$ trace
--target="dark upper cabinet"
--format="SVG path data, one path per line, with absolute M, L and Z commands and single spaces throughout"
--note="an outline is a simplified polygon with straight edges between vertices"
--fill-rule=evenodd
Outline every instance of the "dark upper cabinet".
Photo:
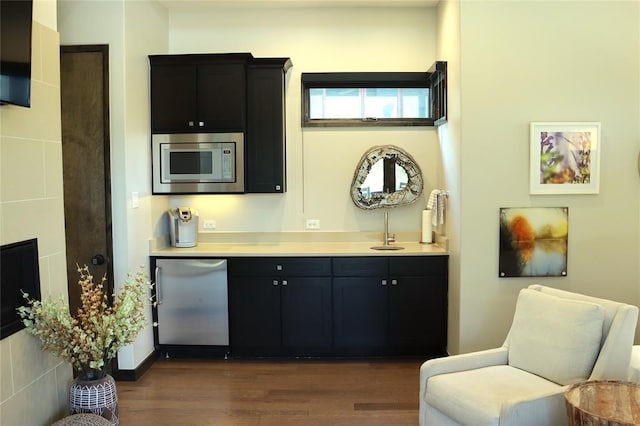
M 206 54 L 204 55 L 153 55 L 149 57 L 151 68 L 151 128 L 153 133 L 233 132 L 246 131 L 246 71 L 251 54 Z
M 151 79 L 151 108 L 152 114 L 151 118 L 152 132 L 156 133 L 176 131 L 188 131 L 189 123 L 193 129 L 197 114 L 195 99 L 197 95 L 197 71 L 195 66 L 167 65 L 152 66 Z
M 246 191 L 253 193 L 280 193 L 286 191 L 286 166 L 285 162 L 286 154 L 285 127 L 285 73 L 291 66 L 291 61 L 287 58 L 271 58 L 269 59 L 255 59 L 248 69 L 247 87 L 248 91 L 247 118 L 246 159 L 248 174 L 246 182 Z
M 184 133 L 243 132 L 245 148 L 245 193 L 282 193 L 286 191 L 285 75 L 292 64 L 290 58 L 255 58 L 249 53 L 233 53 L 229 54 L 149 55 L 151 69 L 151 133 Z
M 241 131 L 246 129 L 245 109 L 246 101 L 246 68 L 245 64 L 217 64 L 215 65 L 204 65 L 198 67 L 198 87 L 197 106 L 199 123 L 203 123 L 205 130 L 229 132 Z

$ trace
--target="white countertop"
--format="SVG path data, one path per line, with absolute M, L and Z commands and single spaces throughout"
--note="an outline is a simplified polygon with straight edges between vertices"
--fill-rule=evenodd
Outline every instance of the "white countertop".
M 425 244 L 418 241 L 419 236 L 411 233 L 398 233 L 398 241 L 390 245 L 404 247 L 400 250 L 377 250 L 370 248 L 382 245 L 381 233 L 298 232 L 284 232 L 280 233 L 215 233 L 199 234 L 198 243 L 195 247 L 187 248 L 179 248 L 168 246 L 165 238 L 150 240 L 150 256 L 186 257 L 228 257 L 283 256 L 414 256 L 447 255 L 446 240 L 439 237 L 440 244 Z

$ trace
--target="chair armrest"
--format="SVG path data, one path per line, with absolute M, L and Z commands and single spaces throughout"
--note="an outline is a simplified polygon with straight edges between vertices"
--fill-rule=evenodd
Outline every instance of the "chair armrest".
M 508 358 L 508 348 L 504 347 L 492 349 L 428 360 L 421 365 L 420 372 L 419 397 L 419 419 L 421 425 L 425 424 L 426 420 L 427 404 L 425 400 L 428 379 L 433 376 L 444 374 L 498 365 L 503 365 L 507 364 Z
M 445 357 L 432 359 L 425 362 L 421 365 L 420 372 L 420 379 L 421 385 L 425 384 L 429 377 L 437 375 L 462 371 L 486 367 L 496 365 L 503 365 L 507 364 L 508 358 L 508 349 L 505 347 L 501 347 L 487 350 Z
M 588 380 L 628 380 L 630 360 L 635 335 L 635 331 L 638 318 L 638 307 L 630 305 L 624 305 L 619 308 L 613 319 L 607 336 L 601 349 L 590 376 Z
M 528 396 L 524 399 L 509 400 L 502 406 L 500 416 L 500 426 L 505 426 L 509 425 L 518 426 L 533 426 L 542 424 L 549 425 L 563 425 L 568 423 L 564 392 L 570 386 L 558 386 L 557 390 L 543 393 L 533 396 Z M 531 419 L 535 419 L 535 423 L 532 423 Z

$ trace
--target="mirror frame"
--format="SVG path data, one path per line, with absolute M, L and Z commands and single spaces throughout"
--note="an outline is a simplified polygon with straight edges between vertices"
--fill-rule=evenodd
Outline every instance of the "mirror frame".
M 373 147 L 363 155 L 355 171 L 351 186 L 351 197 L 355 205 L 362 209 L 368 210 L 382 208 L 391 208 L 414 203 L 419 198 L 423 191 L 423 178 L 422 173 L 418 165 L 411 155 L 399 147 L 392 145 L 385 145 Z M 363 195 L 360 188 L 366 179 L 371 169 L 376 162 L 384 158 L 395 159 L 397 165 L 401 166 L 407 172 L 408 182 L 404 189 L 390 193 L 376 194 L 366 199 Z

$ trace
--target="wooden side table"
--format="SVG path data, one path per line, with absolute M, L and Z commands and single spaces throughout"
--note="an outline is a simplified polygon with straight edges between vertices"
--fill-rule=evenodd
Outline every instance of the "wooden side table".
M 570 426 L 584 425 L 589 426 L 615 426 L 640 425 L 640 384 L 616 381 L 585 381 L 570 386 L 565 393 L 565 399 Z

